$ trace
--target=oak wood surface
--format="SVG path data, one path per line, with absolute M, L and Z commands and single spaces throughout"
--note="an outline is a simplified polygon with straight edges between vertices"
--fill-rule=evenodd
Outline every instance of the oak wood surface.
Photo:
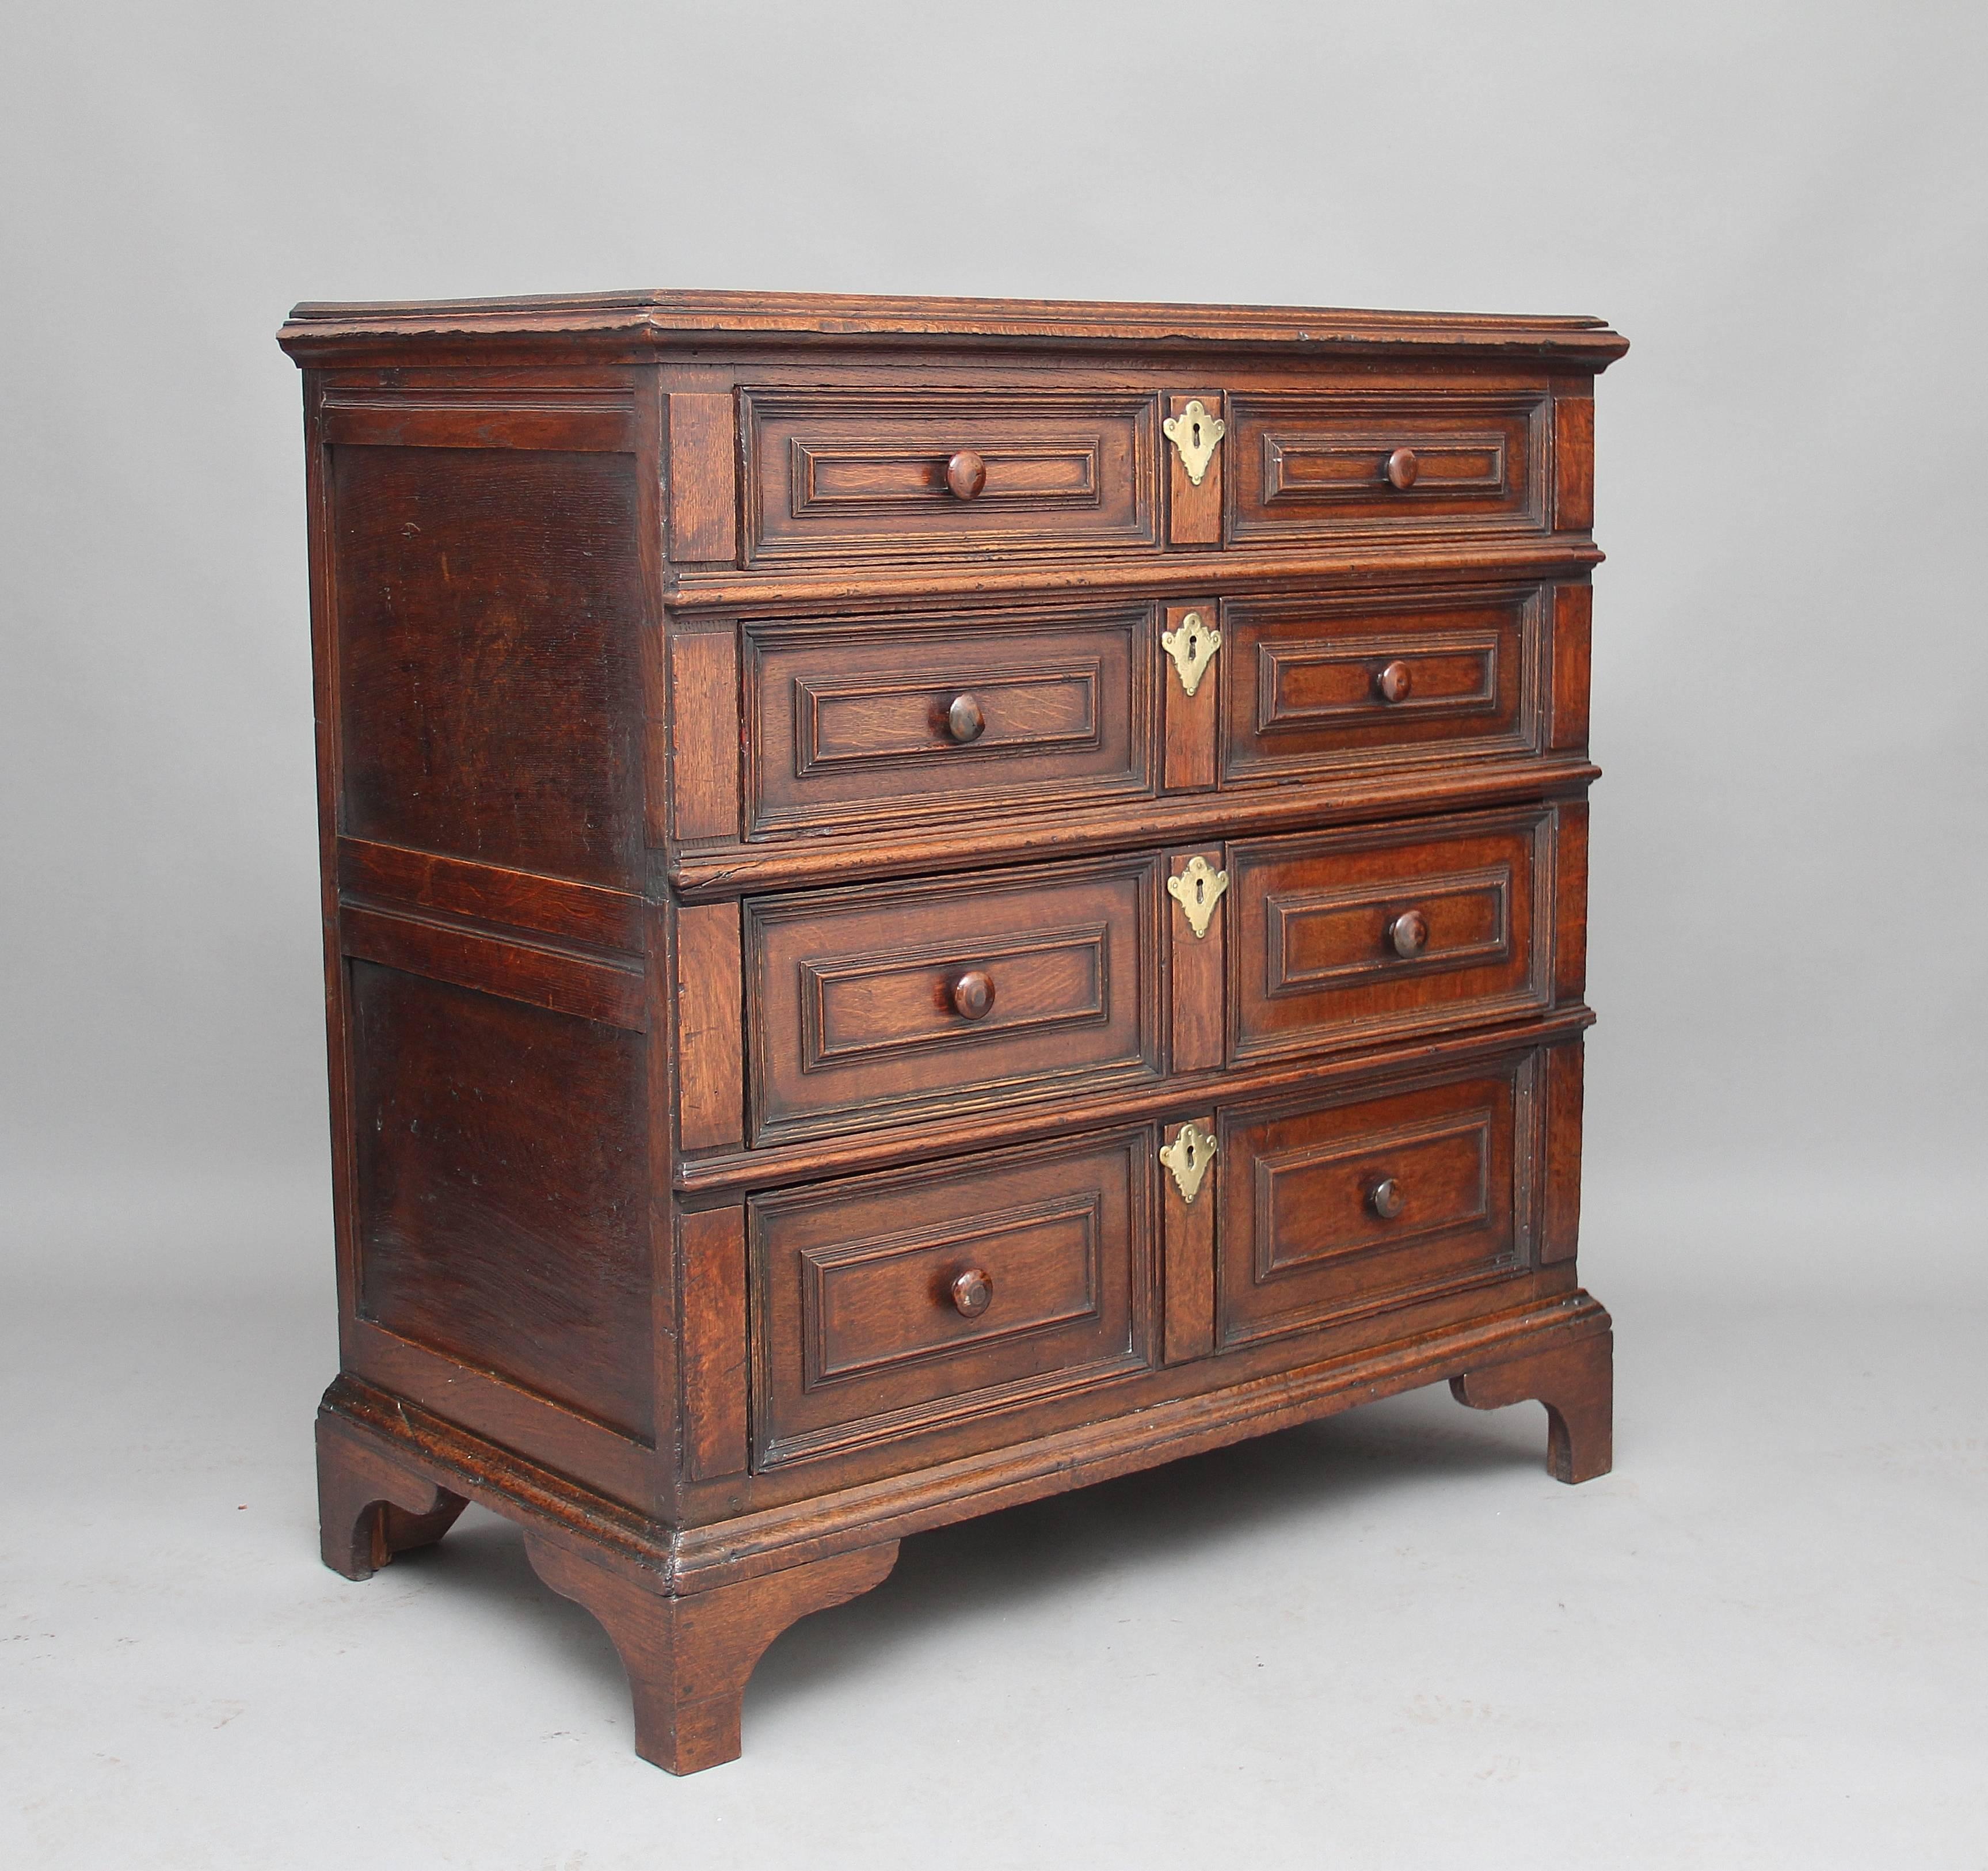
M 666 293 L 296 309 L 282 341 L 304 367 L 343 1368 L 320 1419 L 326 1558 L 355 1578 L 441 1533 L 470 1499 L 520 1523 L 541 1575 L 601 1618 L 629 1670 L 641 1753 L 679 1772 L 732 1758 L 752 1663 L 787 1622 L 876 1583 L 905 1534 L 1445 1379 L 1479 1408 L 1538 1397 L 1563 1479 L 1607 1467 L 1609 1321 L 1577 1284 L 1587 879 L 1594 376 L 1626 347 L 1597 320 Z M 1222 641 L 1192 698 L 1160 641 L 1193 611 Z M 1199 401 L 1209 449 L 1199 481 L 1161 425 Z

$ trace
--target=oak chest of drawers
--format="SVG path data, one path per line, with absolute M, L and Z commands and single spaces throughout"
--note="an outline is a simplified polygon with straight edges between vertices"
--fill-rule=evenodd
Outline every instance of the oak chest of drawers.
M 1595 320 L 664 293 L 420 305 L 300 306 L 282 337 L 304 371 L 343 1358 L 318 1423 L 325 1558 L 355 1578 L 442 1533 L 472 1498 L 519 1522 L 540 1575 L 600 1617 L 627 1666 L 642 1754 L 679 1772 L 732 1757 L 746 1677 L 781 1629 L 882 1578 L 904 1534 L 1446 1379 L 1466 1404 L 1546 1403 L 1554 1472 L 1578 1481 L 1609 1464 L 1611 1328 L 1576 1278 L 1584 979 L 1593 379 L 1625 346 Z

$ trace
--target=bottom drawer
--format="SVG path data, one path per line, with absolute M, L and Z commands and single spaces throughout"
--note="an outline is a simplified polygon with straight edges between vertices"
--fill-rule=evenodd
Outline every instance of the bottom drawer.
M 1536 1224 L 1535 1167 L 1542 1157 L 1542 1054 L 1531 1051 L 1462 1074 L 1345 1094 L 1329 1101 L 1239 1108 L 1223 1113 L 1218 1159 L 1221 1201 L 1215 1287 L 1218 1342 L 1229 1348 L 1506 1275 L 1530 1264 Z
M 965 1420 L 1146 1367 L 1154 1281 L 1150 1246 L 1155 1138 L 1144 1128 L 756 1197 L 750 1206 L 755 1319 L 755 1461 L 761 1469 Z

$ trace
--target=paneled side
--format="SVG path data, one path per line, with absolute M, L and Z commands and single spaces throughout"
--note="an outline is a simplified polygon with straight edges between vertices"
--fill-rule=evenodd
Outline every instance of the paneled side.
M 534 1392 L 627 1436 L 653 1440 L 643 1040 L 637 1034 L 355 960 L 350 966 L 360 1315 L 415 1344 Z
M 639 888 L 641 827 L 638 631 L 641 614 L 634 456 L 522 449 L 347 446 L 330 449 L 330 499 L 341 734 L 341 829 L 352 837 L 610 887 Z

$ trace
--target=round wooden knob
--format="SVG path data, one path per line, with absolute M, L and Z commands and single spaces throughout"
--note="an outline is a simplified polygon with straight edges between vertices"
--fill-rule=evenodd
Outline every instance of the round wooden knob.
M 950 1284 L 949 1291 L 953 1304 L 962 1315 L 972 1319 L 984 1313 L 991 1303 L 992 1288 L 991 1277 L 983 1270 L 973 1267 L 958 1275 Z
M 963 693 L 953 699 L 945 713 L 945 729 L 954 742 L 964 744 L 976 740 L 984 731 L 986 725 L 984 712 L 976 698 L 970 693 Z
M 1384 1220 L 1397 1219 L 1402 1212 L 1405 1201 L 1405 1195 L 1398 1182 L 1391 1177 L 1377 1182 L 1368 1192 L 1368 1203 L 1375 1216 Z
M 945 482 L 952 493 L 962 501 L 971 501 L 983 490 L 986 477 L 986 464 L 980 454 L 968 448 L 953 454 L 946 464 Z
M 1397 954 L 1407 959 L 1421 953 L 1427 946 L 1429 933 L 1427 918 L 1419 911 L 1411 910 L 1394 918 L 1388 925 L 1386 933 L 1388 940 Z
M 971 1020 L 983 1019 L 994 1004 L 995 986 L 990 976 L 981 969 L 970 969 L 960 973 L 950 985 L 949 996 L 953 1010 L 963 1018 Z
M 1397 659 L 1387 664 L 1375 676 L 1374 686 L 1376 692 L 1384 702 L 1391 704 L 1404 700 L 1412 692 L 1412 675 L 1409 665 Z
M 1405 490 L 1414 485 L 1418 477 L 1418 468 L 1416 455 L 1412 449 L 1405 447 L 1395 449 L 1388 458 L 1385 468 L 1386 478 L 1391 485 L 1398 490 Z

